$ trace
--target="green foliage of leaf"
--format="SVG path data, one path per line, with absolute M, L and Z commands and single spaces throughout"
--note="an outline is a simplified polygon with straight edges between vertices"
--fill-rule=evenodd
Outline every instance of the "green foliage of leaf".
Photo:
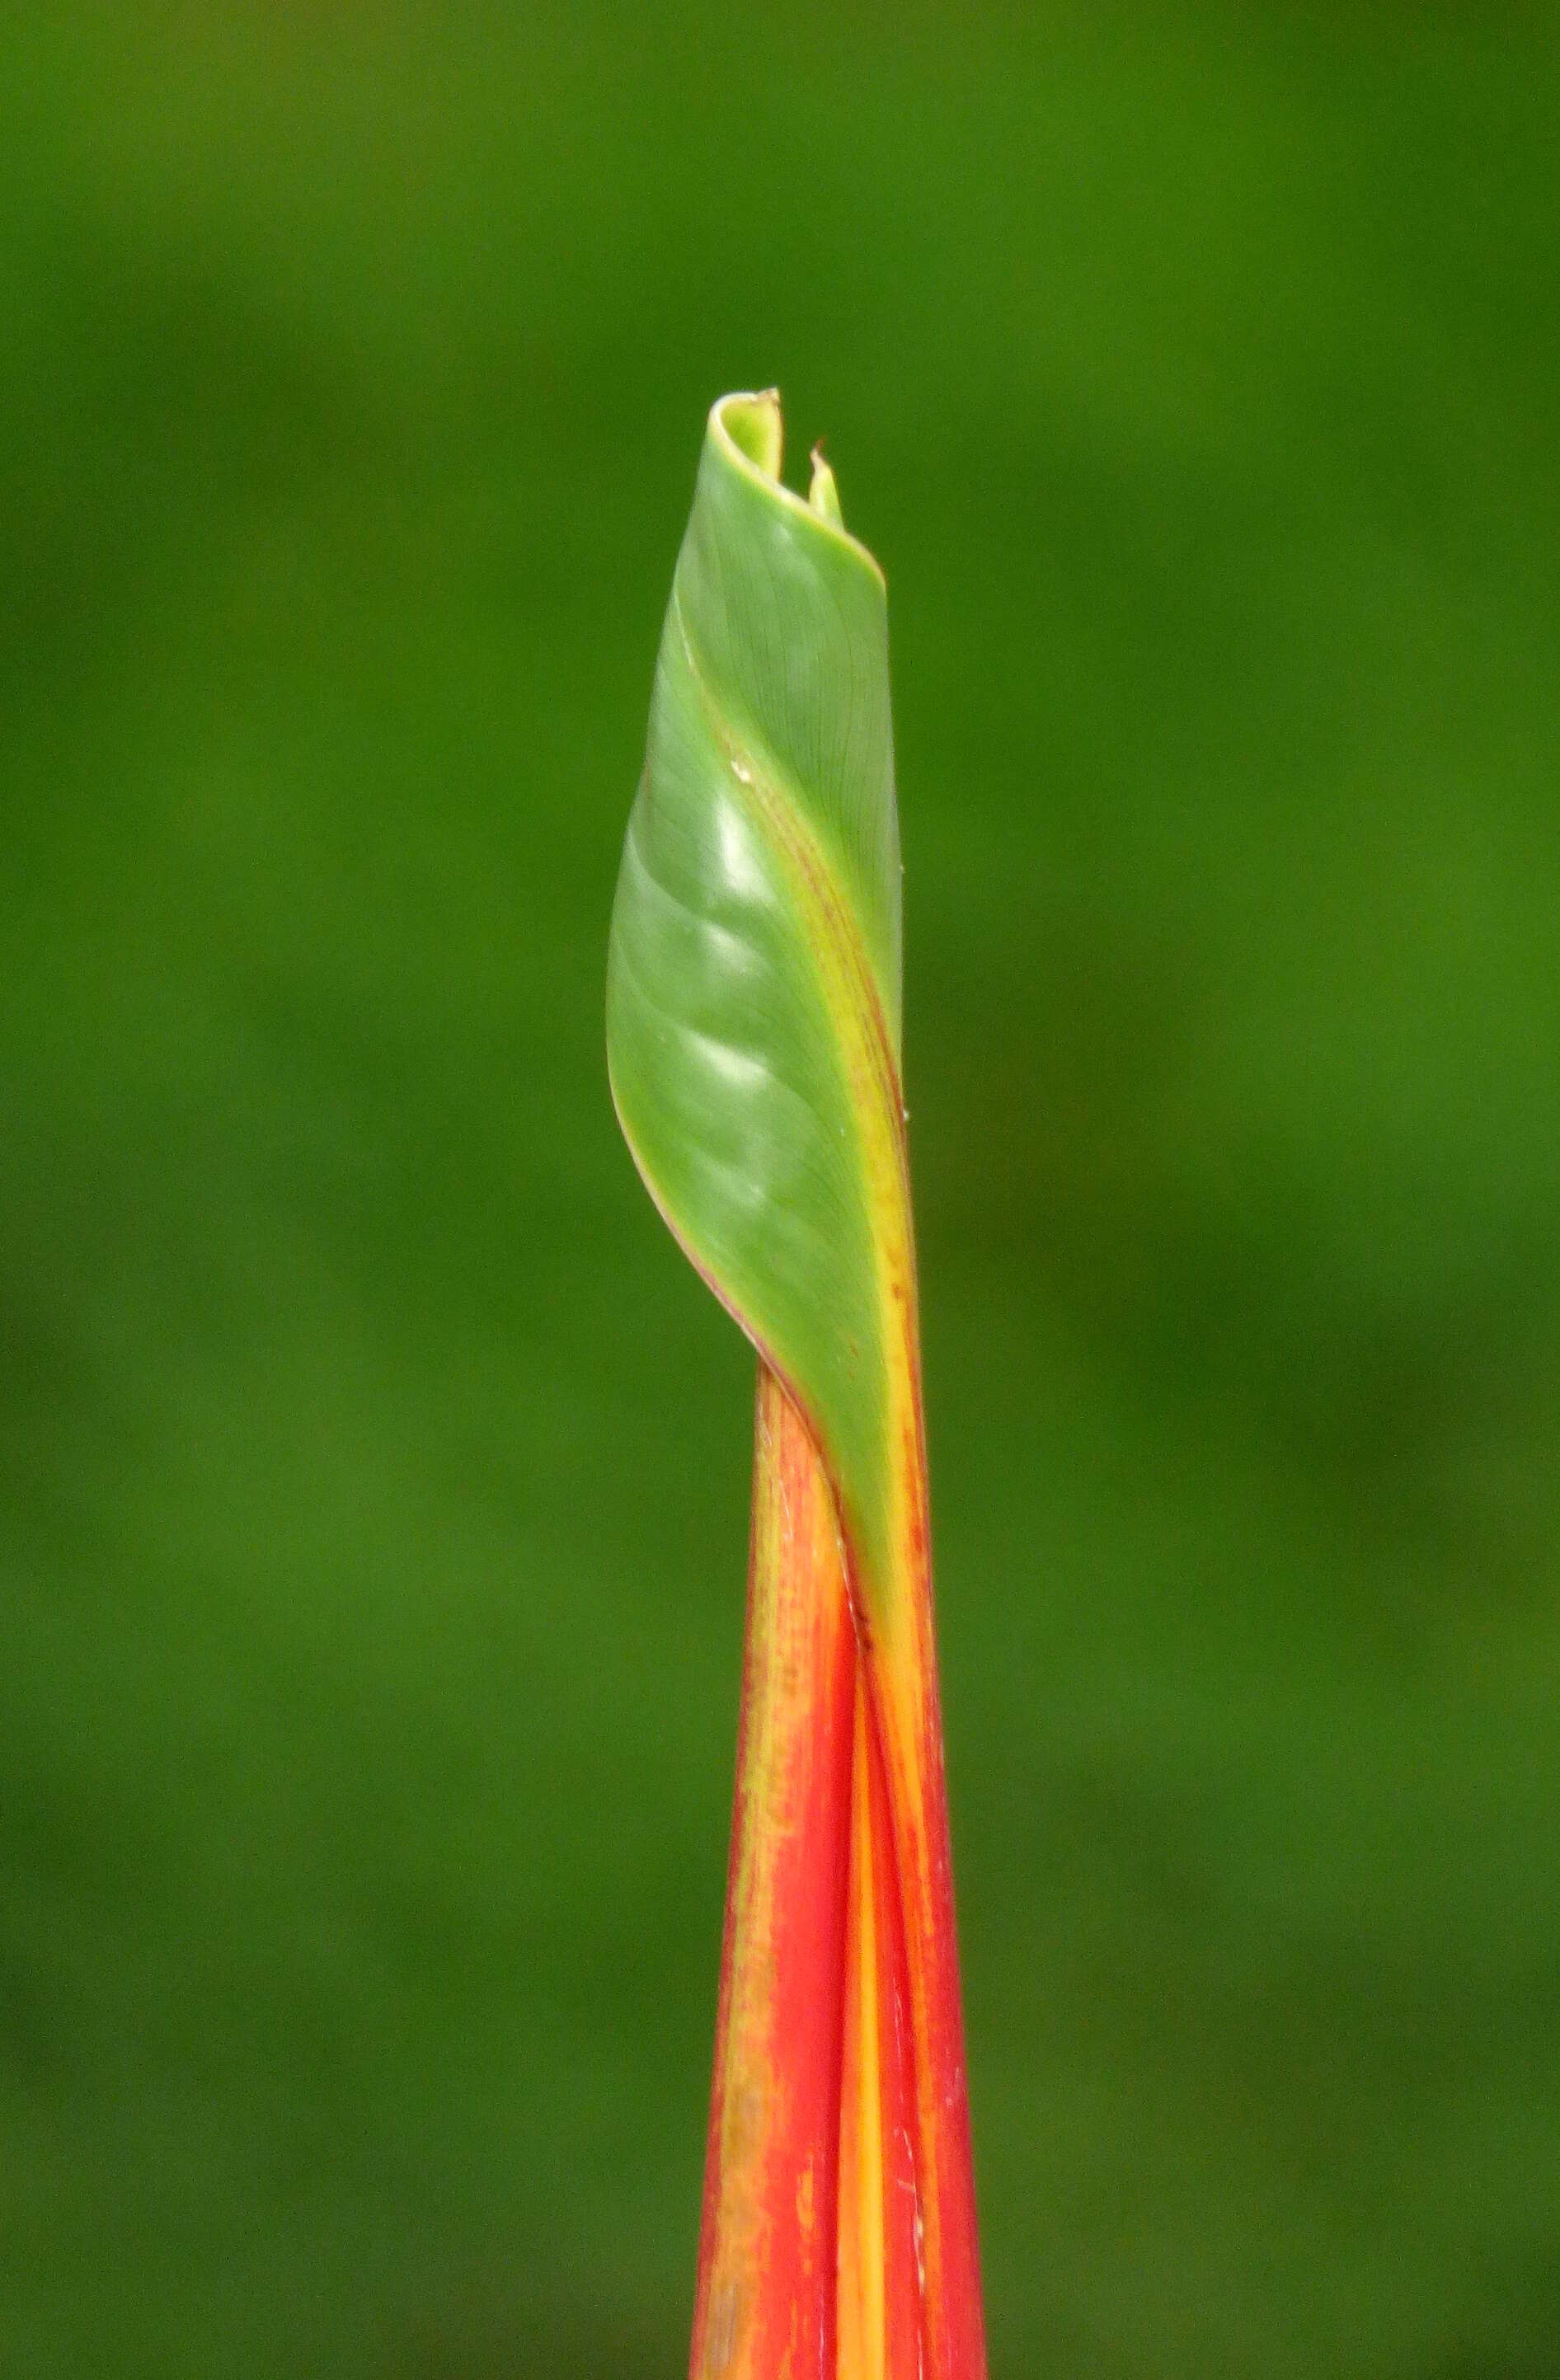
M 856 1524 L 871 1540 L 882 1505 L 885 1396 L 871 1198 L 860 1153 L 861 1104 L 882 1089 L 852 1074 L 847 1027 L 879 1015 L 896 1056 L 900 1002 L 900 900 L 884 579 L 866 550 L 778 482 L 779 416 L 774 398 L 731 398 L 713 408 L 661 643 L 642 780 L 629 822 L 613 921 L 608 981 L 608 1049 L 614 1091 L 625 1130 L 653 1196 L 689 1256 L 815 1417 Z

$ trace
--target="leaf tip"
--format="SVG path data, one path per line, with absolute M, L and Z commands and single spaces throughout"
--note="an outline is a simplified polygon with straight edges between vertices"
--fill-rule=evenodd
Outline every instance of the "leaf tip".
M 808 500 L 810 509 L 836 528 L 844 528 L 843 515 L 835 476 L 823 452 L 823 443 L 821 439 L 811 449 L 810 457 L 812 470 Z
M 737 393 L 719 400 L 713 411 L 713 419 L 746 461 L 769 479 L 778 481 L 782 464 L 784 430 L 781 397 L 777 387 L 756 393 Z

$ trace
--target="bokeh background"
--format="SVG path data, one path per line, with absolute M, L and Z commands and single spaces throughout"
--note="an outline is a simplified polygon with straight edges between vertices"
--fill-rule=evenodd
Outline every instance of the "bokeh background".
M 604 935 L 659 627 L 708 404 L 725 388 L 782 383 L 797 456 L 826 431 L 849 517 L 889 572 L 908 900 L 908 1031 L 946 1705 L 994 2380 L 1554 2380 L 1560 2359 L 1560 272 L 1554 22 L 1544 15 L 1388 9 L 598 10 L 33 12 L 6 21 L 0 124 L 0 2373 L 134 2380 L 652 2380 L 686 2356 L 736 1718 L 752 1361 L 658 1225 L 613 1126 L 601 1046 Z

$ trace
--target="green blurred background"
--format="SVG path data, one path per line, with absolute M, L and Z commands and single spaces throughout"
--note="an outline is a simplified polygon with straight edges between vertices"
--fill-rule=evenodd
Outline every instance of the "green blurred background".
M 798 454 L 826 431 L 850 518 L 890 575 L 908 903 L 908 1020 L 945 1693 L 994 2379 L 1546 2380 L 1560 2372 L 1560 322 L 1555 23 L 1542 13 L 1002 11 L 396 12 L 384 7 L 11 17 L 0 127 L 0 2373 L 161 2380 L 652 2380 L 685 2360 L 734 1748 L 752 1362 L 659 1227 L 613 1127 L 601 1047 L 605 928 L 668 581 L 710 400 L 778 380 Z

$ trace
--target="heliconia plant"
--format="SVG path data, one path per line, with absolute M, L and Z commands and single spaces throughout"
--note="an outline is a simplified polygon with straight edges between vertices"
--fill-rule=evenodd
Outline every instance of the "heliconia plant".
M 754 1342 L 760 1355 L 748 1615 L 735 1807 L 690 2369 L 694 2380 L 983 2380 L 984 2341 L 932 1610 L 916 1275 L 901 1072 L 901 873 L 891 728 L 884 577 L 870 552 L 845 529 L 834 473 L 817 451 L 806 501 L 781 483 L 781 403 L 774 393 L 729 395 L 713 407 L 660 647 L 642 776 L 628 829 L 611 932 L 607 999 L 608 1062 L 617 1116 L 652 1197 L 689 1257 Z

